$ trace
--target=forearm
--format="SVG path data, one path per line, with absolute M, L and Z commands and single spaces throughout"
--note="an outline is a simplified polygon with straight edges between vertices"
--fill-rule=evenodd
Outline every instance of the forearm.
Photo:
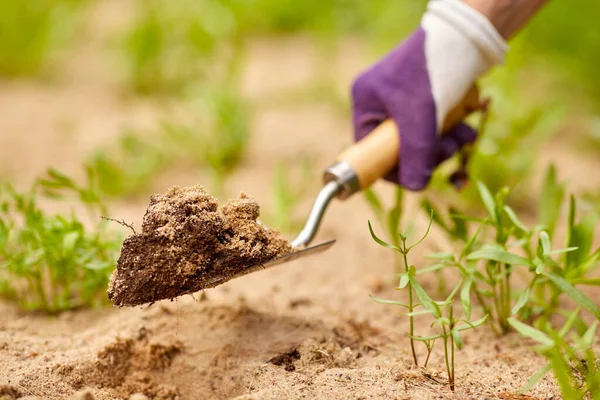
M 487 17 L 505 39 L 512 37 L 519 29 L 523 27 L 526 23 L 542 6 L 546 4 L 549 0 L 461 0 Z

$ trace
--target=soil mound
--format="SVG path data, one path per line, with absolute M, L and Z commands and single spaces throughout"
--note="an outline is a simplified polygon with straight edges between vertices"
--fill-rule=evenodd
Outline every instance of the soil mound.
M 117 306 L 134 306 L 189 294 L 224 283 L 247 269 L 264 263 L 278 256 L 292 251 L 291 244 L 276 231 L 265 228 L 257 220 L 260 210 L 256 202 L 243 193 L 235 200 L 229 201 L 219 210 L 217 201 L 200 186 L 182 188 L 174 186 L 165 195 L 153 195 L 143 220 L 142 233 L 132 235 L 124 241 L 116 269 L 111 277 L 108 292 L 109 299 Z

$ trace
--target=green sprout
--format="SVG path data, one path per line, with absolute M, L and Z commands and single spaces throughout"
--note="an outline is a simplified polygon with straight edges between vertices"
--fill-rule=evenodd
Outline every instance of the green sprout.
M 0 296 L 15 303 L 24 310 L 54 313 L 75 308 L 103 305 L 107 302 L 105 291 L 122 240 L 121 236 L 107 230 L 105 221 L 99 221 L 90 229 L 74 215 L 50 215 L 39 207 L 39 191 L 44 188 L 54 191 L 60 186 L 74 191 L 88 207 L 96 212 L 104 209 L 94 194 L 86 188 L 76 186 L 71 179 L 55 171 L 50 171 L 48 180 L 38 182 L 31 190 L 20 193 L 8 184 L 0 184 Z
M 378 303 L 396 305 L 406 309 L 409 320 L 409 335 L 414 365 L 419 365 L 415 347 L 415 341 L 423 342 L 427 350 L 427 356 L 423 367 L 427 366 L 435 341 L 440 338 L 443 343 L 445 360 L 450 390 L 455 391 L 455 349 L 461 350 L 463 345 L 461 332 L 469 329 L 473 329 L 483 324 L 487 320 L 487 315 L 475 321 L 468 321 L 471 317 L 471 308 L 470 297 L 463 294 L 468 293 L 470 285 L 463 278 L 451 292 L 444 301 L 436 301 L 431 298 L 417 280 L 418 276 L 435 270 L 435 268 L 416 269 L 415 265 L 409 265 L 407 257 L 409 252 L 416 246 L 423 242 L 429 233 L 432 223 L 432 218 L 424 235 L 415 243 L 407 248 L 406 241 L 406 234 L 399 234 L 401 245 L 397 246 L 386 242 L 376 236 L 369 221 L 370 233 L 375 242 L 382 246 L 393 250 L 401 254 L 404 262 L 405 270 L 401 276 L 397 290 L 408 290 L 408 304 L 404 304 L 398 301 L 381 299 L 374 296 L 370 297 Z M 431 315 L 434 320 L 431 326 L 438 326 L 440 332 L 434 335 L 424 336 L 416 335 L 414 331 L 414 316 Z M 456 294 L 460 291 L 461 305 L 463 312 L 463 317 L 457 317 L 454 306 Z M 419 299 L 419 303 L 414 303 L 414 296 Z M 424 309 L 417 310 L 420 307 Z
M 474 294 L 485 313 L 489 314 L 489 323 L 496 333 L 503 334 L 512 329 L 508 319 L 517 314 L 521 319 L 536 318 L 548 319 L 559 311 L 560 299 L 564 294 L 600 319 L 600 309 L 576 286 L 585 285 L 600 285 L 600 280 L 590 277 L 590 273 L 599 266 L 600 250 L 593 250 L 593 235 L 598 216 L 593 212 L 576 221 L 576 202 L 574 196 L 570 197 L 567 227 L 567 237 L 563 248 L 552 248 L 553 234 L 559 218 L 564 195 L 564 186 L 556 182 L 555 169 L 551 166 L 547 172 L 539 203 L 538 224 L 532 228 L 524 224 L 513 209 L 505 203 L 510 190 L 504 189 L 493 195 L 483 183 L 478 183 L 481 201 L 488 214 L 483 219 L 454 214 L 453 220 L 461 218 L 470 224 L 478 224 L 477 230 L 467 238 L 464 234 L 465 230 L 473 231 L 467 227 L 453 228 L 440 217 L 433 220 L 455 241 L 463 244 L 459 255 L 441 254 L 439 270 L 448 268 L 457 270 L 462 278 L 470 282 L 470 292 Z M 515 272 L 528 284 L 523 290 L 513 289 L 511 278 Z M 430 206 L 430 202 L 424 202 L 424 206 Z

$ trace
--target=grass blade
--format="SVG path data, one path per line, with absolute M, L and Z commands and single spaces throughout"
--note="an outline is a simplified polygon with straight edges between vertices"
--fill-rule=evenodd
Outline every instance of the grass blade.
M 547 364 L 535 373 L 528 381 L 517 393 L 518 394 L 522 394 L 528 391 L 534 387 L 550 370 L 552 365 L 548 364 Z
M 480 259 L 495 261 L 508 264 L 517 265 L 530 266 L 531 262 L 527 259 L 513 253 L 509 252 L 498 246 L 485 246 L 483 249 L 477 250 L 473 252 L 467 256 L 467 260 L 482 260 Z
M 546 271 L 542 274 L 547 277 L 568 296 L 575 301 L 580 305 L 585 308 L 589 311 L 600 321 L 600 310 L 592 300 L 579 290 L 570 283 L 563 278 L 555 274 Z
M 494 198 L 488 189 L 483 182 L 479 181 L 478 180 L 477 184 L 480 196 L 488 212 L 494 222 L 498 222 L 498 216 L 496 210 L 496 204 Z
M 395 250 L 401 252 L 400 248 L 394 245 L 388 243 L 382 240 L 376 236 L 372 228 L 370 221 L 368 221 L 369 230 L 371 235 L 375 242 L 382 246 L 390 249 Z
M 465 314 L 466 319 L 470 319 L 471 315 L 471 286 L 473 281 L 473 277 L 469 276 L 463 285 L 461 289 L 460 298 L 462 307 Z
M 408 309 L 409 307 L 408 305 L 395 300 L 390 300 L 384 299 L 371 295 L 368 296 L 374 301 L 380 304 L 393 305 L 395 305 L 403 307 Z
M 508 319 L 509 324 L 522 335 L 526 337 L 530 338 L 546 346 L 554 347 L 554 341 L 547 335 L 541 331 L 519 321 L 514 318 L 510 317 Z
M 504 210 L 507 215 L 514 225 L 524 232 L 529 232 L 529 230 L 520 220 L 512 208 L 511 209 L 508 205 L 504 205 Z
M 409 276 L 410 283 L 415 291 L 415 293 L 424 307 L 429 311 L 435 316 L 439 319 L 441 316 L 441 311 L 439 307 L 429 296 L 420 284 L 416 280 L 413 276 Z
M 556 169 L 554 165 L 550 165 L 546 174 L 543 186 L 539 197 L 538 206 L 538 222 L 546 227 L 549 235 L 552 238 L 554 234 L 556 223 L 559 219 L 560 209 L 563 199 L 565 190 L 564 185 L 557 182 L 556 173 Z
M 528 286 L 520 295 L 518 300 L 512 310 L 512 314 L 517 314 L 520 310 L 521 308 L 525 306 L 525 305 L 529 299 L 530 293 L 530 289 Z

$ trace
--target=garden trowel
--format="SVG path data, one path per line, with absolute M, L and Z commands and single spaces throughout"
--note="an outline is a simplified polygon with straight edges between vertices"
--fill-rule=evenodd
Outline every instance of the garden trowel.
M 386 175 L 396 167 L 400 150 L 400 141 L 396 125 L 393 121 L 387 120 L 382 123 L 368 136 L 349 147 L 340 154 L 332 165 L 324 171 L 323 178 L 324 185 L 317 196 L 303 229 L 292 243 L 293 249 L 303 249 L 272 261 L 274 263 L 279 263 L 326 250 L 334 244 L 335 240 L 308 247 L 316 234 L 325 212 L 332 199 L 336 198 L 342 200 L 347 199 L 354 194 L 368 188 L 376 181 Z M 487 105 L 479 100 L 479 92 L 477 86 L 473 86 L 464 99 L 446 118 L 443 131 L 447 131 L 473 112 L 481 109 Z M 464 151 L 461 155 L 461 167 L 450 178 L 453 185 L 458 188 L 464 186 L 468 177 L 466 173 L 466 166 L 469 148 Z
M 396 167 L 400 150 L 400 142 L 397 128 L 394 122 L 387 119 L 366 137 L 346 149 L 339 155 L 334 163 L 323 172 L 323 187 L 318 194 L 303 228 L 299 234 L 292 242 L 293 251 L 261 264 L 249 266 L 239 273 L 236 277 L 325 251 L 334 245 L 336 240 L 331 240 L 315 245 L 310 245 L 317 232 L 329 203 L 335 198 L 342 200 L 346 200 L 354 194 L 370 187 L 373 183 L 386 175 Z M 447 117 L 444 126 L 443 133 L 462 121 L 465 117 L 473 112 L 482 108 L 479 98 L 479 92 L 477 86 L 473 86 L 462 102 Z M 452 183 L 457 187 L 463 185 L 467 178 L 465 168 L 467 159 L 466 154 L 461 154 L 462 160 L 461 168 L 451 178 Z M 234 277 L 228 277 L 223 279 L 217 279 L 209 287 L 214 287 Z

